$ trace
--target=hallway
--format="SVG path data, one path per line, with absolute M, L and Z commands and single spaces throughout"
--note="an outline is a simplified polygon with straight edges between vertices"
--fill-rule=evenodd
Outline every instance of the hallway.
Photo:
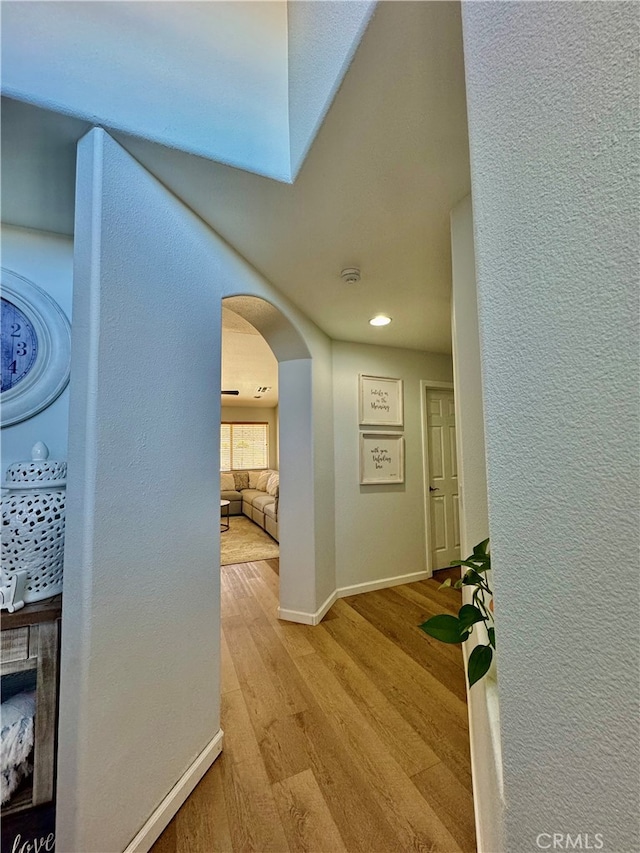
M 317 628 L 277 621 L 278 560 L 269 561 L 222 567 L 222 726 L 225 733 L 225 749 L 153 848 L 153 853 L 210 853 L 228 851 L 337 853 L 341 851 L 472 853 L 475 844 L 464 676 L 460 647 L 436 643 L 415 627 L 430 615 L 459 607 L 459 592 L 437 589 L 447 572 L 434 579 L 338 600 Z

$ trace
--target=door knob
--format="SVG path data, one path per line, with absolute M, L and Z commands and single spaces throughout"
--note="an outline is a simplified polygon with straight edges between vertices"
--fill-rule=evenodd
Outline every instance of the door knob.
M 431 492 L 439 491 L 440 490 L 431 486 L 429 488 L 430 493 Z

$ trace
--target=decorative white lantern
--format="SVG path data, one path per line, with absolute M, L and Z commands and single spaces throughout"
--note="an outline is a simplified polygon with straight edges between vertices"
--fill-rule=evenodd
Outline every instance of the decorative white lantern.
M 23 578 L 25 582 L 22 599 L 24 603 L 37 602 L 62 592 L 65 515 L 66 462 L 48 460 L 49 450 L 43 442 L 37 442 L 32 449 L 32 460 L 13 464 L 8 467 L 2 488 L 9 493 L 2 495 L 2 563 L 1 580 L 3 588 L 19 592 Z M 9 610 L 21 608 L 22 602 L 11 600 Z M 6 602 L 6 594 L 3 589 L 3 597 Z

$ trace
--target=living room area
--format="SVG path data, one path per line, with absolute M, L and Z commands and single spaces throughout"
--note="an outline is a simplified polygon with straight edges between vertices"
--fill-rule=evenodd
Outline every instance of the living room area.
M 276 560 L 279 556 L 278 512 L 279 500 L 278 428 L 278 363 L 266 340 L 250 322 L 223 303 L 222 320 L 220 462 L 220 531 L 221 565 L 225 566 L 261 560 Z

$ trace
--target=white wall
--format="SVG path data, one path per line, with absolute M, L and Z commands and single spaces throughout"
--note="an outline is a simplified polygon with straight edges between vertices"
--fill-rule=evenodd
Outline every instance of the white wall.
M 280 429 L 282 496 L 281 583 L 286 606 L 304 616 L 318 610 L 317 589 L 335 589 L 333 562 L 333 468 L 328 453 L 329 474 L 316 482 L 317 454 L 332 447 L 333 418 L 318 419 L 317 396 L 331 378 L 330 341 L 107 135 L 95 129 L 80 143 L 78 175 L 73 360 L 69 447 L 69 475 L 58 777 L 58 846 L 63 851 L 121 850 L 219 729 L 219 597 L 217 512 L 219 452 L 211 438 L 211 425 L 220 420 L 220 299 L 234 295 L 259 307 L 247 318 L 264 336 L 280 360 Z
M 460 491 L 460 536 L 462 557 L 469 555 L 474 546 L 489 536 L 483 406 L 471 197 L 467 196 L 451 212 L 452 255 L 452 329 L 458 471 Z M 503 836 L 502 765 L 496 675 L 495 668 L 467 693 L 477 844 L 479 853 L 499 853 L 505 849 Z M 478 634 L 478 630 L 464 648 L 469 654 Z
M 55 300 L 71 321 L 73 281 L 73 241 L 69 238 L 3 224 L 1 236 L 2 266 L 35 283 Z M 2 429 L 2 456 L 1 467 L 3 480 L 8 464 L 31 458 L 31 447 L 40 439 L 49 447 L 51 458 L 67 459 L 67 443 L 69 392 L 67 387 L 57 399 L 43 411 L 29 419 Z
M 500 707 L 502 721 L 507 851 L 534 850 L 540 833 L 578 833 L 602 836 L 602 849 L 617 853 L 638 849 L 638 670 L 638 414 L 640 409 L 638 371 L 638 167 L 637 5 L 624 3 L 508 3 L 463 3 L 463 13 L 484 392 L 490 522 L 495 580 Z
M 324 0 L 320 2 L 302 2 L 291 0 L 287 3 L 288 15 L 289 115 L 291 163 L 291 174 L 294 179 L 303 162 L 309 148 L 343 79 L 376 5 L 375 0 Z
M 9 3 L 3 6 L 2 47 L 3 93 L 30 102 L 179 149 L 288 181 L 290 170 L 288 117 L 287 4 L 280 2 L 139 3 Z
M 372 346 L 333 341 L 333 377 L 336 549 L 336 583 L 338 588 L 426 571 L 425 512 L 420 387 L 421 380 L 452 381 L 452 365 L 450 356 L 379 346 Z M 400 484 L 360 486 L 359 481 L 358 377 L 359 373 L 404 379 L 404 431 L 397 428 L 387 430 L 403 432 L 405 437 L 405 482 Z
M 268 464 L 270 468 L 278 470 L 278 408 L 227 406 L 222 405 L 221 410 L 221 423 L 230 422 L 269 423 L 269 457 Z
M 219 733 L 219 527 L 219 449 L 211 439 L 211 427 L 220 420 L 220 297 L 213 286 L 209 260 L 215 246 L 209 229 L 101 130 L 94 130 L 79 143 L 76 211 L 74 317 L 69 429 L 69 462 L 61 669 L 57 804 L 57 849 L 65 852 L 122 851 L 166 794 Z

